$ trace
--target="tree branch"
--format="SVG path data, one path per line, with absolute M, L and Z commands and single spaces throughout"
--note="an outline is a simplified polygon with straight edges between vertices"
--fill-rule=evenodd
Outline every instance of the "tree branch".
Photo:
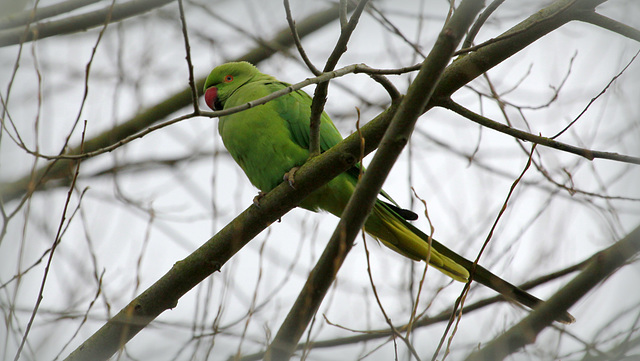
M 560 315 L 587 293 L 607 278 L 630 259 L 640 252 L 640 227 L 638 227 L 615 244 L 595 255 L 585 270 L 560 290 L 551 298 L 519 323 L 505 333 L 489 343 L 485 347 L 469 356 L 466 361 L 501 360 L 528 344 L 533 343 L 540 332 L 552 323 L 555 318 Z
M 544 36 L 563 25 L 579 18 L 580 14 L 586 11 L 590 11 L 607 0 L 559 0 L 527 18 L 499 36 L 493 41 L 487 42 L 474 51 L 458 58 L 450 65 L 433 97 L 434 100 L 448 98 L 461 87 Z M 434 105 L 428 104 L 427 109 Z
M 83 149 L 88 153 L 97 151 L 103 148 L 111 146 L 141 131 L 171 114 L 176 112 L 192 103 L 192 91 L 189 87 L 169 96 L 160 102 L 142 111 L 130 119 L 85 141 Z M 56 160 L 39 168 L 30 174 L 10 183 L 0 184 L 0 197 L 2 202 L 7 202 L 22 196 L 26 193 L 27 197 L 49 181 L 59 179 L 70 180 L 74 164 L 73 160 Z M 290 46 L 293 42 L 289 29 L 285 28 L 278 32 L 271 41 L 276 46 L 270 47 L 259 46 L 239 57 L 234 61 L 246 61 L 256 64 L 273 55 L 279 47 Z M 333 7 L 327 10 L 311 15 L 300 22 L 298 28 L 300 36 L 305 36 L 337 19 L 337 7 Z M 207 77 L 201 77 L 194 82 L 197 89 L 201 89 Z M 82 154 L 79 147 L 75 147 L 68 150 L 67 155 Z
M 319 137 L 321 118 L 328 90 L 329 81 L 317 84 L 314 94 L 311 106 L 310 123 L 309 148 L 310 158 L 320 154 L 320 141 Z M 347 49 L 347 44 L 354 30 L 365 7 L 369 0 L 360 0 L 346 26 L 341 26 L 341 33 L 337 42 L 324 67 L 323 72 L 329 72 L 334 70 L 341 56 Z
M 597 158 L 613 160 L 633 164 L 640 164 L 640 157 L 637 157 L 615 153 L 587 149 L 574 146 L 545 137 L 529 133 L 492 120 L 463 107 L 450 99 L 447 99 L 438 101 L 441 106 L 454 112 L 474 122 L 486 127 L 514 137 L 519 139 L 581 156 L 589 160 L 593 160 Z
M 640 30 L 637 29 L 597 13 L 594 11 L 586 11 L 582 12 L 579 12 L 576 19 L 605 29 L 606 29 L 626 37 L 640 42 Z
M 355 344 L 392 336 L 394 332 L 389 328 L 384 329 L 368 330 L 367 332 L 353 336 L 350 336 L 311 342 L 300 343 L 296 346 L 296 350 L 316 348 L 324 348 Z M 593 256 L 587 259 L 558 271 L 548 274 L 522 284 L 517 287 L 523 290 L 528 290 L 540 285 L 567 275 L 585 268 L 589 264 Z M 432 316 L 424 317 L 410 324 L 404 324 L 397 327 L 398 332 L 406 332 L 410 325 L 412 330 L 433 325 L 442 322 L 449 321 L 453 310 L 449 309 Z M 496 295 L 467 305 L 462 308 L 462 313 L 466 315 L 482 309 L 487 306 L 500 302 L 506 301 L 503 295 Z M 253 361 L 263 359 L 265 352 L 260 352 L 243 356 L 239 361 Z
M 288 0 L 284 0 L 284 5 L 286 16 L 287 21 L 289 25 L 294 42 L 303 61 L 309 69 L 315 76 L 319 76 L 322 72 L 314 66 L 314 65 L 308 57 L 301 43 L 296 26 L 291 13 L 289 1 Z
M 359 159 L 361 151 L 359 134 L 353 134 L 326 152 L 304 164 L 296 173 L 296 189 L 292 189 L 287 182 L 281 184 L 262 198 L 259 207 L 251 206 L 185 259 L 176 263 L 170 271 L 132 301 L 72 353 L 66 360 L 106 360 L 129 340 L 164 311 L 175 307 L 184 294 L 214 272 L 218 270 L 236 253 L 254 237 L 293 208 L 311 192 L 354 165 Z M 375 149 L 398 106 L 392 106 L 362 128 L 362 136 L 369 140 L 363 151 L 367 154 Z
M 32 22 L 70 12 L 82 7 L 101 1 L 102 0 L 69 0 L 43 7 L 39 7 L 36 9 L 32 20 L 32 15 L 33 9 L 28 9 L 18 13 L 12 14 L 6 17 L 0 18 L 0 29 L 6 29 L 16 27 L 23 27 Z M 100 24 L 95 25 L 99 26 Z
M 493 0 L 486 8 L 478 17 L 476 21 L 470 29 L 463 43 L 462 47 L 463 49 L 468 48 L 473 44 L 475 38 L 482 27 L 488 19 L 498 8 L 506 0 Z
M 401 101 L 398 111 L 394 116 L 368 169 L 358 184 L 342 215 L 341 219 L 323 253 L 308 278 L 296 301 L 269 347 L 264 360 L 289 360 L 305 329 L 316 312 L 353 244 L 355 238 L 368 216 L 388 174 L 411 135 L 416 121 L 427 103 L 462 37 L 483 5 L 483 0 L 464 0 L 450 20 L 446 23 L 429 55 L 425 60 L 419 72 L 407 91 L 406 97 Z
M 172 2 L 174 0 L 143 0 L 141 1 L 131 1 L 113 6 L 109 5 L 102 9 L 88 13 L 75 16 L 71 16 L 60 20 L 38 23 L 29 25 L 29 29 L 25 39 L 21 39 L 25 33 L 24 25 L 16 28 L 0 31 L 0 47 L 8 46 L 59 35 L 69 34 L 86 30 L 100 26 L 104 26 L 105 20 L 110 15 L 110 22 L 115 22 L 144 13 Z

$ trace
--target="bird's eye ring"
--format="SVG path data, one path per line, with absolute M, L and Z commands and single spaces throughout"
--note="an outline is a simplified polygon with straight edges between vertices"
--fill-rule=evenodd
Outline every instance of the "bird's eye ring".
M 234 79 L 232 75 L 227 75 L 226 77 L 225 75 L 224 82 L 228 83 L 232 81 L 234 80 L 232 79 Z

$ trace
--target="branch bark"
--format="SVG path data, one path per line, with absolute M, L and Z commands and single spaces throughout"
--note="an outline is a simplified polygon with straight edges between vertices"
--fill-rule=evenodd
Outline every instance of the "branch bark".
M 470 355 L 466 361 L 501 360 L 525 346 L 534 342 L 537 336 L 541 331 L 552 323 L 555 318 L 574 304 L 587 293 L 611 275 L 619 268 L 623 266 L 626 262 L 640 252 L 640 225 L 621 240 L 594 256 L 587 268 L 536 310 L 508 331 L 486 345 L 480 350 Z
M 37 8 L 34 15 L 34 9 L 28 9 L 18 13 L 13 14 L 7 17 L 0 18 L 0 29 L 7 29 L 17 27 L 23 27 L 31 22 L 40 20 L 70 12 L 82 7 L 98 2 L 99 0 L 69 0 L 47 6 Z
M 441 106 L 454 112 L 470 120 L 483 126 L 514 137 L 526 141 L 574 154 L 581 156 L 589 160 L 593 160 L 597 158 L 613 160 L 633 164 L 640 164 L 640 157 L 636 157 L 617 153 L 592 150 L 574 146 L 546 137 L 529 133 L 509 126 L 492 120 L 474 112 L 456 103 L 450 99 L 440 101 Z
M 327 348 L 355 344 L 393 336 L 394 331 L 389 328 L 383 329 L 367 330 L 366 332 L 352 336 L 342 337 L 317 341 L 299 343 L 296 347 L 296 350 L 306 350 L 320 348 Z M 537 278 L 517 286 L 523 290 L 528 290 L 540 285 L 578 271 L 585 268 L 593 258 L 592 256 L 585 260 L 563 269 Z M 449 309 L 432 316 L 425 316 L 415 322 L 403 324 L 396 327 L 396 331 L 405 332 L 411 327 L 412 330 L 425 327 L 450 320 L 453 310 Z M 462 310 L 462 314 L 468 315 L 485 307 L 506 300 L 502 295 L 496 295 L 464 306 Z M 239 361 L 253 361 L 264 359 L 265 351 L 243 356 Z
M 320 154 L 320 139 L 319 135 L 320 131 L 321 115 L 323 111 L 328 91 L 329 81 L 320 83 L 316 87 L 311 106 L 310 124 L 309 145 L 310 158 L 314 157 Z M 358 23 L 360 17 L 369 0 L 360 0 L 349 21 L 346 25 L 341 27 L 341 34 L 332 52 L 328 58 L 324 68 L 323 72 L 333 71 L 339 60 L 342 55 L 347 49 L 347 44 Z
M 365 221 L 369 214 L 387 176 L 411 135 L 417 120 L 428 101 L 461 39 L 483 6 L 483 0 L 464 0 L 452 17 L 444 26 L 433 48 L 407 92 L 383 137 L 381 144 L 367 171 L 359 182 L 342 215 L 341 219 L 321 257 L 312 271 L 297 299 L 268 349 L 265 355 L 265 360 L 288 360 L 293 353 L 298 342 L 320 305 L 352 246 L 355 238 L 362 228 Z
M 68 17 L 61 20 L 32 24 L 26 23 L 22 26 L 6 30 L 0 31 L 0 47 L 9 46 L 42 39 L 53 36 L 69 34 L 78 32 L 105 25 L 105 19 L 109 16 L 109 23 L 115 22 L 136 16 L 167 4 L 174 0 L 146 0 L 144 1 L 131 1 L 113 6 L 109 5 L 102 9 L 84 14 Z M 25 33 L 24 25 L 29 27 Z

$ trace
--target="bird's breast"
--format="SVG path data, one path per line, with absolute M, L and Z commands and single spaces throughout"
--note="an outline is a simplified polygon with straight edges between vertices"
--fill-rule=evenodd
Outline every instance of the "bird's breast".
M 276 112 L 265 106 L 260 106 L 221 118 L 219 125 L 219 131 L 226 148 L 234 159 L 238 163 L 254 186 L 266 193 L 282 182 L 284 174 L 294 167 L 303 164 L 308 157 L 308 150 L 295 143 L 285 122 Z

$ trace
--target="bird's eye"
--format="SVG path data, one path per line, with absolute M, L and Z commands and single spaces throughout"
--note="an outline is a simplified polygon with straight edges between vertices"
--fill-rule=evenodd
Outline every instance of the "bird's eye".
M 227 75 L 226 77 L 225 75 L 224 82 L 228 83 L 232 81 L 234 80 L 232 79 L 234 79 L 232 75 Z

